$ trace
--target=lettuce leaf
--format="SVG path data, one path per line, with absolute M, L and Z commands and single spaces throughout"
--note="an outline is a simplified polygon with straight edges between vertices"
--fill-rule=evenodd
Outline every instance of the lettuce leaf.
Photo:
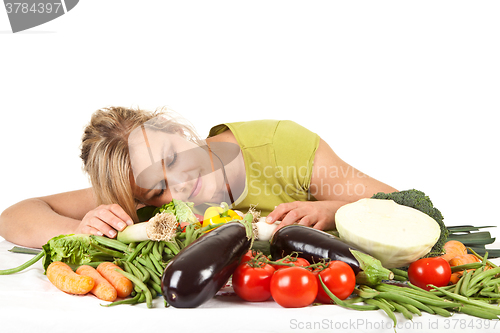
M 156 214 L 165 212 L 174 214 L 178 222 L 198 223 L 199 222 L 197 218 L 193 212 L 194 203 L 181 201 L 182 200 L 173 199 L 171 202 L 155 209 L 152 216 L 156 215 Z
M 66 263 L 71 266 L 77 266 L 89 263 L 95 261 L 94 256 L 97 252 L 92 245 L 96 242 L 87 234 L 70 234 L 64 235 L 57 236 L 51 239 L 42 247 L 45 253 L 43 260 L 43 266 L 45 271 L 51 262 L 56 261 L 60 261 Z

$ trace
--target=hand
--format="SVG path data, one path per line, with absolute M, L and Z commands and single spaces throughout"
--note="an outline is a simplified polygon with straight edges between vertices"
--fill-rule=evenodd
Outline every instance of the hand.
M 97 235 L 105 235 L 113 239 L 117 235 L 117 231 L 121 231 L 128 225 L 134 224 L 132 220 L 119 204 L 112 204 L 110 205 L 101 205 L 87 213 L 82 220 L 77 228 L 76 233 L 81 233 Z
M 331 201 L 297 201 L 289 203 L 283 203 L 277 206 L 267 217 L 266 222 L 273 223 L 282 220 L 277 229 L 287 225 L 290 225 L 296 223 L 307 226 L 311 226 L 316 229 L 323 230 L 331 230 L 335 228 L 335 223 L 334 218 L 336 210 L 340 207 L 339 202 Z

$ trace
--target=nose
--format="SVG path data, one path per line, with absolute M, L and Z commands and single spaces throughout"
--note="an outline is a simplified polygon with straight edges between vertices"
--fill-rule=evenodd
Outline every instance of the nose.
M 182 193 L 183 194 L 187 194 L 182 192 L 187 192 L 189 178 L 188 174 L 184 172 L 170 172 L 172 173 L 167 173 L 167 182 L 168 186 L 173 194 L 177 193 L 178 194 Z

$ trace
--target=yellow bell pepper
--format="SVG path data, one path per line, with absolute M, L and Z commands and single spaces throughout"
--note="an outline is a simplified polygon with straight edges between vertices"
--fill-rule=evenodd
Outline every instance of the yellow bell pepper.
M 232 210 L 229 209 L 227 203 L 223 202 L 221 207 L 210 207 L 205 211 L 204 216 L 202 227 L 205 227 L 211 225 L 228 222 L 237 219 L 241 220 L 243 218 Z

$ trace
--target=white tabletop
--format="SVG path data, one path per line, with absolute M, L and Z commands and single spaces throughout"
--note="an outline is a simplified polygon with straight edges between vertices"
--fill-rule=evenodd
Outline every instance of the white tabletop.
M 42 265 L 40 261 L 29 268 L 16 274 L 0 276 L 0 332 L 10 333 L 21 332 L 86 332 L 104 332 L 109 333 L 140 332 L 146 330 L 153 332 L 231 332 L 393 332 L 392 321 L 381 311 L 359 311 L 344 309 L 334 305 L 309 306 L 305 308 L 291 309 L 282 308 L 272 300 L 260 303 L 243 302 L 237 296 L 229 295 L 218 296 L 196 309 L 187 309 L 165 308 L 163 298 L 158 296 L 153 302 L 154 308 L 148 309 L 145 304 L 115 306 L 110 308 L 99 306 L 106 303 L 91 295 L 79 296 L 66 294 L 53 286 L 44 274 Z M 415 316 L 412 321 L 407 320 L 399 313 L 395 313 L 398 320 L 397 332 L 440 332 L 447 331 L 474 332 L 478 330 L 485 332 L 499 332 L 500 322 L 481 319 L 461 314 L 456 314 L 448 318 L 423 313 L 421 317 Z M 0 269 L 4 269 L 16 267 L 30 259 L 32 255 L 13 253 L 7 251 L 15 245 L 4 240 L 0 244 Z

